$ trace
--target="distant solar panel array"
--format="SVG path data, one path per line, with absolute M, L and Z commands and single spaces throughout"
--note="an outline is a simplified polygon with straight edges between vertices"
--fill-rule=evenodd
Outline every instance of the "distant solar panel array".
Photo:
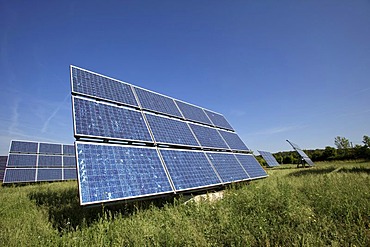
M 0 156 L 0 180 L 2 181 L 4 177 L 4 174 L 7 161 L 8 156 Z
M 275 158 L 270 152 L 264 151 L 260 151 L 258 150 L 259 153 L 267 163 L 268 167 L 275 167 L 280 165 Z
M 314 165 L 313 161 L 309 158 L 297 144 L 293 143 L 288 140 L 286 140 L 301 157 L 303 159 L 301 160 L 305 162 L 310 166 L 314 166 Z
M 73 66 L 71 66 L 71 77 L 73 106 L 74 134 L 76 138 L 76 149 L 80 198 L 81 205 L 162 195 L 213 187 L 229 183 L 267 177 L 266 173 L 223 115 L 182 101 Z
M 19 141 L 13 140 L 11 143 L 8 157 L 4 176 L 3 183 L 37 182 L 44 181 L 57 181 L 77 179 L 76 164 L 74 146 L 61 144 L 24 141 Z

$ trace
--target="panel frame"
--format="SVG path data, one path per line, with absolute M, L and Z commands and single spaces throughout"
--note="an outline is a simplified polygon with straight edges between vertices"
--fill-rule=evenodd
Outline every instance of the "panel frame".
M 314 163 L 311 159 L 298 145 L 288 140 L 286 140 L 293 148 L 299 155 L 301 157 L 301 161 L 307 162 L 308 166 L 312 167 L 316 165 Z
M 273 154 L 267 151 L 257 150 L 258 152 L 261 156 L 266 162 L 269 168 L 270 167 L 275 167 L 280 166 L 280 165 L 276 159 L 273 155 Z M 272 156 L 272 157 L 275 161 L 274 163 L 276 162 L 277 165 L 273 164 L 275 165 L 270 164 L 269 162 L 271 157 L 270 156 Z M 265 156 L 266 154 L 266 158 Z M 270 157 L 267 157 L 268 156 Z
M 252 177 L 244 167 L 242 163 L 238 158 L 237 156 L 239 155 L 250 156 L 254 158 L 259 166 L 264 170 L 262 166 L 260 165 L 258 161 L 253 154 L 247 153 L 233 153 L 236 158 L 247 173 L 250 178 L 250 180 L 254 180 L 268 177 L 269 176 L 266 172 L 265 170 L 266 175 L 264 176 L 262 176 Z

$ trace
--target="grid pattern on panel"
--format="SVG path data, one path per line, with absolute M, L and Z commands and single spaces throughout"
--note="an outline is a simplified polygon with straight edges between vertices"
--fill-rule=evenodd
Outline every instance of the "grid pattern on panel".
M 248 148 L 237 134 L 233 132 L 229 132 L 221 130 L 219 130 L 219 132 L 230 148 L 233 150 L 247 151 L 249 150 Z
M 235 154 L 240 163 L 246 171 L 251 179 L 259 178 L 268 176 L 264 170 L 253 155 L 243 154 Z
M 225 153 L 217 152 L 219 153 L 211 152 L 207 152 L 206 154 L 224 183 L 227 183 L 234 182 L 242 180 L 248 180 L 249 178 L 248 174 L 246 173 L 236 158 L 232 153 Z
M 150 148 L 142 148 L 113 145 L 93 144 L 81 143 L 77 142 L 78 168 L 81 204 L 86 204 L 123 199 L 133 198 L 148 195 L 170 193 L 172 189 L 161 162 L 156 149 Z
M 72 167 L 76 168 L 76 160 L 74 156 L 63 156 L 63 167 Z
M 28 153 L 37 153 L 38 151 L 38 143 L 36 142 L 17 141 L 16 141 L 12 141 L 11 144 L 10 152 Z
M 310 166 L 314 166 L 314 163 L 313 162 L 308 156 L 297 144 L 293 143 L 288 140 L 287 141 L 295 150 L 302 158 L 302 159 L 306 161 L 306 163 L 310 165 Z
M 171 178 L 177 191 L 192 189 L 215 185 L 220 184 L 221 182 L 212 167 L 204 153 L 204 152 L 163 149 L 159 149 L 162 156 Z
M 72 80 L 73 88 L 73 92 L 95 97 L 108 100 L 109 101 L 113 101 L 133 106 L 138 106 L 134 95 L 131 86 L 128 84 L 93 73 L 71 66 Z
M 279 166 L 280 165 L 271 153 L 266 151 L 258 151 L 261 155 L 265 161 L 266 161 L 268 166 L 271 167 Z
M 76 180 L 77 178 L 77 171 L 76 169 L 64 168 L 63 171 L 63 176 L 64 180 Z
M 7 168 L 5 172 L 4 181 L 4 183 L 25 182 L 35 182 L 36 170 L 35 168 L 26 169 L 14 168 Z
M 62 146 L 61 144 L 45 143 L 40 143 L 39 146 L 39 152 L 37 153 L 52 154 L 62 154 Z
M 53 181 L 62 180 L 62 169 L 60 168 L 46 169 L 48 168 L 39 168 L 41 169 L 37 169 L 37 181 Z
M 210 120 L 205 113 L 202 108 L 188 104 L 184 102 L 178 101 L 176 100 L 175 102 L 181 111 L 185 119 L 206 124 L 212 125 L 212 124 Z
M 76 134 L 84 136 L 89 136 L 104 137 L 116 139 L 135 140 L 148 141 L 152 142 L 152 140 L 144 120 L 141 112 L 138 111 L 95 102 L 78 98 L 74 98 Z
M 7 167 L 36 167 L 37 161 L 37 155 L 35 154 L 9 154 L 8 163 L 7 162 Z
M 173 99 L 150 91 L 135 87 L 134 89 L 138 97 L 140 104 L 143 109 L 145 109 L 169 115 L 178 117 L 182 117 L 182 116 L 175 103 Z
M 192 124 L 189 124 L 195 135 L 202 147 L 209 148 L 216 148 L 229 149 L 229 148 L 224 141 L 216 129 L 204 126 Z
M 220 114 L 207 110 L 204 110 L 209 118 L 210 118 L 213 124 L 218 127 L 223 128 L 230 130 L 234 130 L 233 129 L 224 116 Z
M 38 167 L 62 167 L 62 156 L 58 155 L 39 155 L 38 158 Z
M 186 122 L 176 120 L 165 117 L 158 116 L 150 114 L 145 114 L 147 120 L 154 137 L 155 141 L 159 143 L 174 144 L 192 146 L 199 146 L 199 145 L 189 127 Z
M 74 146 L 72 145 L 63 145 L 63 155 L 73 155 L 74 157 L 75 153 Z

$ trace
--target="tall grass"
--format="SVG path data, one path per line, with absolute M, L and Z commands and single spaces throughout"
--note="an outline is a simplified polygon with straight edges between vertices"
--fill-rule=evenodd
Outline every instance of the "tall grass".
M 48 183 L 15 187 L 1 187 L 0 192 L 0 246 L 183 246 L 328 246 L 370 246 L 370 163 L 351 163 L 345 164 L 330 163 L 318 164 L 315 168 L 305 169 L 297 169 L 290 165 L 268 171 L 269 178 L 251 182 L 249 185 L 234 185 L 224 190 L 224 199 L 214 202 L 205 201 L 184 204 L 185 198 L 132 203 L 106 207 L 84 208 L 79 207 L 77 187 L 76 182 Z

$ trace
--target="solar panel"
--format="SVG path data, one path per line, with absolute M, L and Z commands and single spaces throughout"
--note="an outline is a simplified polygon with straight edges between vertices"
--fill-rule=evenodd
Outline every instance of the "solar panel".
M 264 170 L 253 155 L 249 154 L 235 154 L 236 158 L 238 159 L 240 163 L 248 174 L 251 179 L 255 179 L 265 177 L 267 176 L 266 172 Z
M 73 156 L 75 155 L 74 146 L 72 145 L 63 145 L 63 155 L 73 155 Z
M 10 151 L 5 169 L 4 175 L 2 179 L 4 183 L 37 182 L 42 181 L 56 181 L 76 179 L 76 165 L 75 156 L 71 156 L 72 150 L 69 149 L 74 145 L 67 145 L 52 143 L 45 143 L 21 141 L 12 141 L 10 145 L 11 146 Z M 67 147 L 66 151 L 69 155 L 62 155 L 62 147 Z M 63 167 L 67 167 L 67 175 L 63 177 Z M 21 149 L 26 153 L 19 153 Z M 27 147 L 34 147 L 31 149 Z
M 182 116 L 173 99 L 169 97 L 156 93 L 141 88 L 135 87 L 134 88 L 135 92 L 138 97 L 141 107 L 144 109 L 172 116 L 181 117 L 183 117 Z
M 133 106 L 138 106 L 134 95 L 131 86 L 128 84 L 114 79 L 91 72 L 82 69 L 71 65 L 71 70 L 72 92 L 78 94 L 84 95 L 115 102 Z
M 203 123 L 208 125 L 212 125 L 212 124 L 210 120 L 202 108 L 180 101 L 176 100 L 175 101 L 178 107 L 181 111 L 186 120 L 191 120 L 196 122 Z
M 172 188 L 161 161 L 155 148 L 147 147 L 136 147 L 107 144 L 97 144 L 76 142 L 77 148 L 79 185 L 80 193 L 80 201 L 82 205 L 100 202 L 104 202 L 125 199 L 136 198 L 146 196 L 164 194 L 173 192 Z
M 36 170 L 35 168 L 26 169 L 16 168 L 8 168 L 5 170 L 4 181 L 2 182 L 6 183 L 23 182 L 35 182 Z
M 229 149 L 229 148 L 216 129 L 214 128 L 204 126 L 195 124 L 189 124 L 191 128 L 202 147 L 207 148 Z
M 224 183 L 228 183 L 240 181 L 245 180 L 249 180 L 249 176 L 248 175 L 233 154 L 233 153 L 210 152 L 207 152 L 206 154 Z
M 77 170 L 74 168 L 75 169 L 65 168 L 63 170 L 63 179 L 66 180 L 76 180 L 77 178 Z
M 37 153 L 38 151 L 38 144 L 37 142 L 19 141 L 12 141 L 11 143 L 10 152 L 30 153 Z
M 36 181 L 53 181 L 62 180 L 62 169 L 59 168 L 55 169 L 39 168 L 41 169 L 37 169 L 37 177 Z
M 271 167 L 275 167 L 280 165 L 271 153 L 266 151 L 260 151 L 258 150 L 259 153 L 267 163 L 268 166 Z
M 39 155 L 38 158 L 38 167 L 62 167 L 62 156 L 58 155 Z
M 62 154 L 62 146 L 61 144 L 45 143 L 40 143 L 39 146 L 39 152 L 37 153 L 52 154 Z
M 4 177 L 4 174 L 7 161 L 8 157 L 9 156 L 0 156 L 0 181 L 2 181 Z
M 76 160 L 74 156 L 63 156 L 63 167 L 74 167 L 75 169 L 76 165 Z
M 73 103 L 74 106 L 75 136 L 93 137 L 102 137 L 114 139 L 131 140 L 137 140 L 149 142 L 153 142 L 143 117 L 142 113 L 136 110 L 115 106 L 104 103 L 100 103 L 75 97 L 74 96 Z
M 177 120 L 159 116 L 151 114 L 145 114 L 147 120 L 154 137 L 154 138 L 157 143 L 172 144 L 191 146 L 199 146 L 199 144 L 195 138 L 187 123 L 182 121 Z
M 204 111 L 215 126 L 229 130 L 233 130 L 233 129 L 224 116 L 218 113 L 211 111 L 205 109 Z
M 234 132 L 225 131 L 221 130 L 218 130 L 221 135 L 228 145 L 232 150 L 244 151 L 248 151 L 249 150 L 247 147 L 238 135 Z
M 253 156 L 244 157 L 250 151 L 222 114 L 211 111 L 173 98 L 72 66 L 71 72 L 74 126 L 77 152 L 76 156 L 79 187 L 80 204 L 84 205 L 162 195 L 212 188 L 224 184 L 268 176 Z M 132 95 L 121 93 L 123 99 L 116 99 L 121 96 L 112 96 L 121 88 L 115 88 L 120 83 L 131 88 L 136 104 L 127 102 L 132 99 Z M 73 165 L 73 160 L 63 157 L 63 168 L 69 164 Z
M 301 157 L 303 161 L 304 160 L 309 166 L 314 166 L 314 165 L 313 161 L 309 158 L 297 144 L 293 143 L 288 140 L 286 140 Z
M 173 149 L 159 149 L 169 173 L 175 187 L 176 191 L 182 191 L 192 189 L 197 189 L 206 187 L 215 186 L 221 184 L 221 181 L 217 175 L 215 171 L 209 162 L 204 152 L 200 151 L 177 150 Z
M 36 167 L 37 161 L 37 155 L 29 154 L 9 154 L 8 163 L 7 162 L 7 167 Z

